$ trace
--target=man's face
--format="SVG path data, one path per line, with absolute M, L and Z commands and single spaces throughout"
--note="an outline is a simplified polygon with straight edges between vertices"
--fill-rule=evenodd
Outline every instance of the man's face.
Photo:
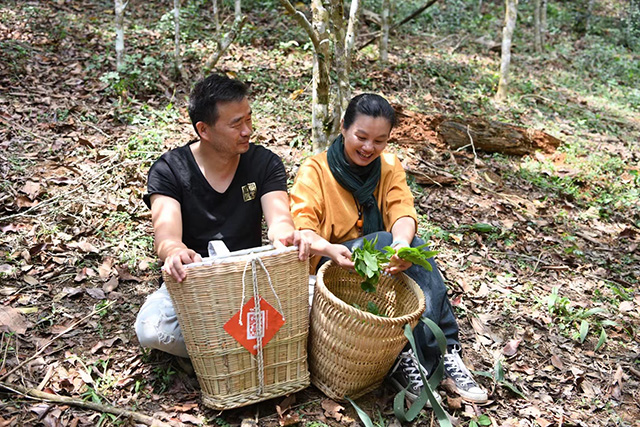
M 213 126 L 207 125 L 207 131 L 205 135 L 201 135 L 203 141 L 212 144 L 216 150 L 230 154 L 242 154 L 248 151 L 250 136 L 252 133 L 252 112 L 247 97 L 238 102 L 234 101 L 218 103 L 217 107 L 218 111 L 218 118 Z

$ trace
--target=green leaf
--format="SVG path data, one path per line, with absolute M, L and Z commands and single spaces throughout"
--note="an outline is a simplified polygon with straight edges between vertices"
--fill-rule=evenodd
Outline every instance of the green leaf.
M 580 327 L 580 342 L 583 343 L 589 331 L 589 326 L 590 328 L 589 322 L 585 320 L 582 320 Z
M 494 231 L 494 227 L 492 225 L 485 223 L 476 223 L 472 225 L 472 230 L 484 233 L 489 233 L 493 231 Z
M 371 420 L 367 413 L 360 408 L 354 401 L 347 397 L 345 397 L 351 404 L 353 406 L 365 427 L 374 427 L 374 425 Z
M 368 301 L 367 306 L 367 311 L 375 315 L 380 315 L 380 312 L 378 306 L 372 301 Z
M 413 264 L 419 265 L 423 267 L 429 271 L 432 271 L 432 267 L 428 260 L 434 256 L 438 254 L 438 251 L 433 251 L 423 250 L 426 248 L 426 244 L 415 248 L 405 247 L 399 248 L 396 254 L 400 258 L 410 262 Z
M 370 293 L 374 293 L 376 290 L 376 286 L 374 285 L 377 284 L 377 280 L 376 279 L 375 284 L 373 283 L 369 280 L 366 280 L 361 283 L 361 289 L 362 289 L 366 292 Z
M 607 335 L 605 329 L 603 328 L 602 327 L 598 342 L 597 343 L 595 347 L 595 351 L 598 351 L 605 343 L 607 339 Z
M 610 320 L 603 320 L 599 323 L 604 326 L 618 326 L 618 323 L 614 321 Z
M 469 427 L 478 427 L 478 423 L 474 420 L 470 420 L 469 425 Z
M 479 375 L 487 377 L 492 379 L 495 380 L 494 375 L 493 373 L 486 371 L 472 371 L 475 375 Z
M 598 313 L 601 313 L 606 311 L 604 308 L 600 307 L 595 307 L 584 312 L 581 316 L 582 318 L 586 318 Z
M 514 385 L 506 381 L 501 381 L 500 384 L 506 387 L 517 395 L 524 399 L 526 399 L 526 398 L 522 392 Z
M 553 287 L 552 289 L 552 293 L 549 295 L 548 300 L 548 312 L 552 312 L 553 307 L 555 306 L 558 299 L 558 287 Z
M 504 380 L 504 370 L 501 361 L 501 359 L 497 358 L 494 367 L 494 380 L 497 382 L 503 382 Z
M 378 263 L 378 259 L 375 254 L 373 254 L 369 252 L 365 252 L 363 258 L 367 267 L 372 271 L 377 271 L 379 266 Z
M 482 426 L 488 426 L 492 424 L 492 422 L 489 416 L 485 414 L 481 414 L 477 419 L 477 423 Z

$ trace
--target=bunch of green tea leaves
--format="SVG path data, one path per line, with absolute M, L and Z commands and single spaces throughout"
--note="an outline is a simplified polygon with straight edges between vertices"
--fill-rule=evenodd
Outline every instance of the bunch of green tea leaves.
M 367 303 L 366 310 L 362 310 L 364 308 L 355 303 L 350 304 L 357 309 L 362 311 L 366 311 L 377 316 L 384 317 L 389 317 L 382 313 L 381 313 L 379 308 L 376 303 L 372 301 L 368 301 Z
M 432 271 L 432 267 L 428 260 L 434 256 L 439 252 L 437 251 L 430 251 L 426 249 L 428 246 L 428 242 L 422 245 L 414 248 L 408 247 L 403 247 L 397 250 L 396 254 L 400 258 L 423 267 L 429 271 Z M 389 247 L 384 248 L 388 253 L 388 249 L 394 250 Z
M 352 255 L 355 271 L 364 279 L 361 285 L 362 289 L 366 292 L 375 292 L 384 265 L 388 264 L 391 254 L 379 250 L 375 248 L 377 241 L 377 237 L 372 241 L 363 238 L 363 246 L 354 249 Z
M 362 247 L 354 248 L 352 256 L 355 270 L 364 280 L 361 284 L 362 289 L 367 292 L 375 292 L 378 281 L 383 270 L 388 264 L 395 253 L 400 258 L 423 267 L 432 272 L 432 267 L 428 260 L 439 252 L 426 250 L 427 244 L 422 245 L 415 248 L 405 247 L 395 250 L 389 246 L 384 247 L 382 251 L 375 248 L 377 241 L 377 237 L 371 242 L 364 238 Z

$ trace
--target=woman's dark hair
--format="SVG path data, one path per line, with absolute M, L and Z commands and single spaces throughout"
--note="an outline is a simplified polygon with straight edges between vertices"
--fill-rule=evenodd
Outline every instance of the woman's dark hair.
M 189 99 L 188 111 L 194 128 L 199 136 L 195 124 L 201 121 L 213 126 L 218 118 L 218 112 L 217 105 L 221 102 L 237 102 L 241 101 L 247 96 L 248 88 L 244 83 L 236 79 L 231 79 L 225 75 L 217 74 L 212 74 L 207 77 L 197 82 L 192 89 Z
M 355 120 L 357 115 L 360 114 L 372 117 L 383 117 L 388 120 L 391 125 L 391 129 L 396 125 L 396 118 L 394 110 L 386 99 L 380 95 L 369 93 L 363 93 L 352 98 L 344 114 L 343 121 L 343 128 L 348 130 Z

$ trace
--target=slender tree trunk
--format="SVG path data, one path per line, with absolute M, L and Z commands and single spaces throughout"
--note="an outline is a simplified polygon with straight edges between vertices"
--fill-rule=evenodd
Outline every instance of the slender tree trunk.
M 339 132 L 339 126 L 343 111 L 346 109 L 351 96 L 351 87 L 349 79 L 353 48 L 355 41 L 355 29 L 357 24 L 359 8 L 359 0 L 352 0 L 350 6 L 349 19 L 345 29 L 343 0 L 332 0 L 332 22 L 334 30 L 332 35 L 334 36 L 333 44 L 334 48 L 333 63 L 336 74 L 336 88 L 332 114 L 333 116 L 333 125 L 328 137 L 331 142 Z
M 336 78 L 332 85 L 333 89 L 331 92 L 335 94 L 331 108 L 330 113 L 332 117 L 332 125 L 328 137 L 328 143 L 336 136 L 341 116 L 343 101 L 347 94 L 342 91 L 349 92 L 348 71 L 348 64 L 349 60 L 346 51 L 345 43 L 346 39 L 346 32 L 344 14 L 344 0 L 330 0 L 330 23 L 332 30 L 330 34 L 333 47 L 332 64 L 336 74 Z
M 317 34 L 318 44 L 314 56 L 312 102 L 312 138 L 314 151 L 318 152 L 323 150 L 328 144 L 328 137 L 331 132 L 333 121 L 329 114 L 330 92 L 330 80 L 328 68 L 330 61 L 330 45 L 329 22 L 329 14 L 321 0 L 312 0 L 311 4 L 312 10 L 312 23 L 315 34 Z
M 220 26 L 219 13 L 218 4 L 217 0 L 212 0 L 212 7 L 213 17 L 215 28 L 215 32 L 214 36 L 216 40 L 221 36 L 221 30 Z
M 629 0 L 627 19 L 626 32 L 627 45 L 632 49 L 640 49 L 640 0 Z
M 587 7 L 586 15 L 585 20 L 585 29 L 584 27 L 585 33 L 589 33 L 588 32 L 590 28 L 593 10 L 595 4 L 595 0 L 589 0 Z
M 123 60 L 124 54 L 124 11 L 128 3 L 121 0 L 115 0 L 115 16 L 116 38 L 115 46 L 116 54 L 116 68 L 119 72 L 123 68 L 124 64 Z
M 234 18 L 237 22 L 238 21 L 241 19 L 242 15 L 241 4 L 241 0 L 235 0 Z
M 175 71 L 177 76 L 181 76 L 182 72 L 181 50 L 180 47 L 180 0 L 174 0 L 174 20 L 175 42 L 175 50 L 174 54 L 175 60 Z
M 209 57 L 202 69 L 207 72 L 214 68 L 219 60 L 226 52 L 233 42 L 241 32 L 246 21 L 246 16 L 242 16 L 241 5 L 241 0 L 235 0 L 234 20 L 231 27 L 226 35 L 222 36 L 219 18 L 217 1 L 213 0 L 214 21 L 216 28 L 216 32 L 214 35 L 216 42 L 217 48 Z
M 500 77 L 498 89 L 496 96 L 496 100 L 501 101 L 505 100 L 507 96 L 508 84 L 508 73 L 511 60 L 511 49 L 513 33 L 516 25 L 518 0 L 506 0 L 505 23 L 503 32 L 500 73 Z
M 381 27 L 381 31 L 382 33 L 380 39 L 379 46 L 380 62 L 385 66 L 388 62 L 388 49 L 390 18 L 390 0 L 382 0 L 381 15 L 382 20 Z
M 535 50 L 538 54 L 542 52 L 542 40 L 541 17 L 541 0 L 535 0 L 534 5 L 534 42 Z
M 547 17 L 548 1 L 549 0 L 542 0 L 541 13 L 542 38 L 543 42 L 545 40 L 548 29 Z

